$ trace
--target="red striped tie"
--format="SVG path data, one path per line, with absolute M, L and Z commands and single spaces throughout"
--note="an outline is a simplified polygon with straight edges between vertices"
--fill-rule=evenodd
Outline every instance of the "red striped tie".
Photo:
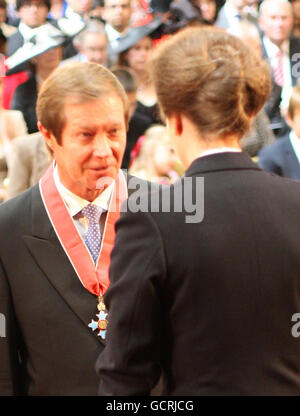
M 280 49 L 279 50 L 276 57 L 276 65 L 273 71 L 275 83 L 283 88 L 284 82 L 283 70 L 282 65 L 282 53 Z

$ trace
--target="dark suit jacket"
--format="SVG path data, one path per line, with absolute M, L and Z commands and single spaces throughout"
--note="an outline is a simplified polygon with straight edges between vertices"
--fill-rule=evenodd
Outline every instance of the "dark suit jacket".
M 16 50 L 24 44 L 24 39 L 19 30 L 18 30 L 7 39 L 6 48 L 6 56 L 10 56 L 13 55 Z
M 14 54 L 24 43 L 24 39 L 19 30 L 18 30 L 7 39 L 6 46 L 6 56 L 10 56 Z M 28 62 L 26 62 L 19 65 L 15 68 L 7 71 L 7 75 L 10 75 L 19 72 L 23 71 L 28 70 Z
M 11 109 L 18 110 L 22 112 L 26 123 L 28 132 L 29 134 L 34 133 L 38 131 L 37 122 L 36 108 L 37 94 L 38 96 L 37 87 L 37 83 L 35 78 L 32 74 L 29 79 L 17 87 L 14 93 L 11 104 Z
M 272 75 L 273 86 L 271 93 L 266 105 L 265 110 L 271 122 L 271 126 L 274 131 L 275 137 L 281 137 L 290 132 L 290 129 L 281 113 L 280 107 L 281 99 L 282 87 L 276 84 L 276 83 Z M 290 53 L 291 73 L 292 85 L 296 86 L 300 74 L 298 60 L 293 61 L 293 57 L 300 52 L 300 39 L 296 38 L 290 38 Z M 262 50 L 264 59 L 269 59 L 265 48 L 262 41 Z M 264 33 L 261 33 L 262 38 Z
M 195 160 L 187 171 L 185 176 L 194 183 L 191 189 L 196 197 L 196 179 L 204 177 L 204 219 L 197 223 L 187 223 L 188 206 L 180 212 L 182 183 L 188 189 L 188 184 L 181 181 L 171 186 L 171 212 L 153 212 L 123 213 L 117 225 L 117 235 L 110 268 L 111 285 L 105 297 L 110 316 L 106 347 L 96 366 L 101 379 L 100 390 L 101 395 L 129 395 L 148 394 L 163 369 L 164 377 L 164 393 L 170 395 L 300 395 L 300 341 L 291 335 L 293 313 L 300 312 L 300 215 L 300 184 L 262 171 L 246 154 L 227 153 L 208 156 Z M 155 196 L 162 200 L 170 190 L 164 189 Z M 201 206 L 203 199 L 200 192 L 197 207 Z
M 95 361 L 104 348 L 104 341 L 87 326 L 95 317 L 97 312 L 97 297 L 85 289 L 74 271 L 51 225 L 42 202 L 38 186 L 35 186 L 17 197 L 0 205 L 0 313 L 6 317 L 6 338 L 0 338 L 0 395 L 96 395 L 98 387 L 98 379 L 95 369 Z
M 284 177 L 300 180 L 300 165 L 293 148 L 288 133 L 284 138 L 278 139 L 273 144 L 262 149 L 259 154 L 259 164 L 261 168 L 269 172 L 272 172 Z
M 97 312 L 97 298 L 86 290 L 80 282 L 60 244 L 50 223 L 41 199 L 38 186 L 35 186 L 21 195 L 0 206 L 1 241 L 0 258 L 0 308 L 6 319 L 7 337 L 0 339 L 0 395 L 18 394 L 39 395 L 95 395 L 97 390 L 97 377 L 94 370 L 94 362 L 104 346 L 102 340 L 87 326 Z

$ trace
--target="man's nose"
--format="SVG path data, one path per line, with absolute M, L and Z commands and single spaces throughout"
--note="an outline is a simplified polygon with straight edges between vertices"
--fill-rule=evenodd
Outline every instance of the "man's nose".
M 97 157 L 104 158 L 108 157 L 112 155 L 112 151 L 111 146 L 107 138 L 103 137 L 97 137 L 96 139 L 95 137 L 94 149 L 94 153 Z
M 104 53 L 101 51 L 95 51 L 93 57 L 95 63 L 102 64 L 104 63 Z

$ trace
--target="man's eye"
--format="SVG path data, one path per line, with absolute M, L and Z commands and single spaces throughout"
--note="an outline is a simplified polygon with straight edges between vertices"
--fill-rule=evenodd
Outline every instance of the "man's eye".
M 81 136 L 85 138 L 88 138 L 92 136 L 92 134 L 93 133 L 84 131 L 80 133 Z
M 116 127 L 115 129 L 111 129 L 109 132 L 110 135 L 114 135 L 117 134 L 118 130 Z

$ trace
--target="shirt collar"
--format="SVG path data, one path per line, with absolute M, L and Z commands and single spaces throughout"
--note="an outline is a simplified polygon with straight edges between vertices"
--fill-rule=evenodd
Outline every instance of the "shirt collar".
M 91 202 L 80 197 L 72 192 L 63 185 L 60 180 L 58 172 L 57 164 L 54 169 L 54 180 L 57 188 L 68 209 L 71 216 L 73 217 L 77 214 L 86 206 Z M 92 203 L 103 209 L 101 211 L 108 211 L 110 201 L 112 193 L 114 186 L 114 182 L 106 188 Z
M 281 50 L 283 54 L 289 54 L 289 40 L 285 40 L 282 44 L 280 48 L 269 39 L 268 37 L 264 36 L 263 38 L 263 42 L 266 49 L 269 58 L 273 58 L 276 57 L 279 50 L 280 49 Z
M 228 147 L 222 147 L 220 148 L 216 148 L 210 149 L 201 153 L 198 157 L 202 157 L 211 155 L 220 153 L 233 152 L 241 152 L 241 149 L 234 148 Z
M 110 41 L 118 40 L 126 35 L 128 28 L 126 28 L 123 32 L 119 32 L 113 28 L 110 24 L 106 23 L 105 26 L 105 30 Z

